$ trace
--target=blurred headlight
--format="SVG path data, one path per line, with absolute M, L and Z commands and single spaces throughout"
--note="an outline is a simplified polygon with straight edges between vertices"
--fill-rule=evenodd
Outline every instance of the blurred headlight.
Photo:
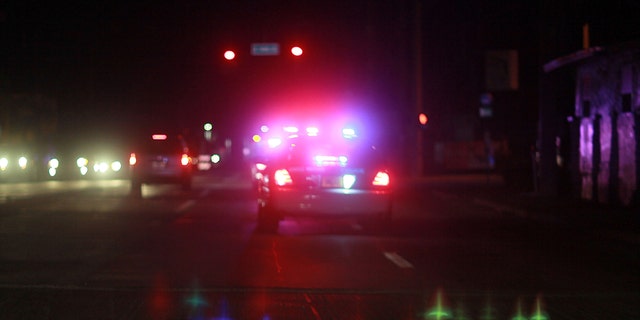
M 7 169 L 8 165 L 8 159 L 3 157 L 4 158 L 0 158 L 0 170 L 5 171 Z
M 89 169 L 85 166 L 81 166 L 83 167 L 80 167 L 80 172 L 82 176 L 83 174 L 83 176 L 87 174 L 88 170 Z
M 122 165 L 120 161 L 115 161 L 111 163 L 111 169 L 116 172 L 120 171 L 122 167 Z
M 55 169 L 57 169 L 59 166 L 59 160 L 55 158 L 54 158 L 50 160 L 49 160 L 48 164 L 50 168 Z
M 104 173 L 109 170 L 109 165 L 105 162 L 98 162 L 94 164 L 93 168 L 95 173 Z
M 25 157 L 23 156 L 18 159 L 19 168 L 20 167 L 22 169 L 26 169 L 28 163 L 28 159 Z
M 81 157 L 77 159 L 76 163 L 79 168 L 86 167 L 88 164 L 88 160 L 86 158 L 82 157 Z
M 51 177 L 55 176 L 57 172 L 56 168 L 52 167 L 50 167 L 48 171 L 48 172 Z
M 219 163 L 221 159 L 220 155 L 216 154 L 213 154 L 211 157 L 211 162 L 215 164 Z

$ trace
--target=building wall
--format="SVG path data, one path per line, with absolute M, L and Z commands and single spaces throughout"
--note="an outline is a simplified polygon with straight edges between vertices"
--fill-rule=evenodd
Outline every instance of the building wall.
M 575 107 L 575 116 L 580 119 L 579 170 L 581 178 L 581 198 L 604 203 L 631 205 L 638 196 L 638 170 L 640 170 L 638 151 L 638 114 L 640 114 L 640 50 L 625 50 L 606 53 L 586 60 L 578 68 Z
M 619 196 L 622 203 L 628 205 L 633 201 L 634 193 L 638 190 L 637 185 L 638 185 L 637 176 L 639 168 L 638 168 L 636 156 L 637 150 L 637 138 L 634 134 L 634 115 L 629 113 L 624 113 L 619 116 L 618 121 L 619 143 L 620 147 L 619 166 L 619 170 L 618 174 L 619 180 Z
M 592 178 L 593 162 L 593 136 L 594 132 L 593 123 L 593 119 L 589 117 L 581 119 L 580 127 L 580 163 L 579 161 L 580 166 L 579 171 L 581 175 L 581 198 L 588 200 L 593 200 L 593 182 Z

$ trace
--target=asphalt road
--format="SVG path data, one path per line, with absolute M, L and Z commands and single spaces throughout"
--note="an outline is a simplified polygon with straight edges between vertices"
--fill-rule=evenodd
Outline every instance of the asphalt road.
M 256 201 L 245 173 L 221 172 L 196 178 L 194 189 L 188 193 L 175 186 L 144 186 L 142 198 L 130 197 L 128 180 L 116 180 L 0 184 L 0 318 L 7 319 L 640 319 L 639 258 L 637 245 L 556 221 L 541 221 L 507 213 L 479 202 L 472 189 L 492 187 L 467 179 L 404 182 L 399 188 L 391 230 L 381 235 L 350 219 L 323 221 L 301 220 L 282 221 L 278 235 L 266 234 L 256 231 Z

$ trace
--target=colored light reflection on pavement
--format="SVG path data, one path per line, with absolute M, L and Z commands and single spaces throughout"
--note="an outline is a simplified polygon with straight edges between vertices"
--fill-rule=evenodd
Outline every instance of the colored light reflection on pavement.
M 435 300 L 431 309 L 424 314 L 424 318 L 427 319 L 441 320 L 442 319 L 452 319 L 452 314 L 446 304 L 443 300 L 443 293 L 441 287 L 436 291 Z
M 516 311 L 515 315 L 510 319 L 513 320 L 527 320 L 527 318 L 528 317 L 524 316 L 522 308 L 522 300 L 520 297 L 517 302 Z
M 166 277 L 163 274 L 159 273 L 155 277 L 154 282 L 153 289 L 151 293 L 150 300 L 150 315 L 152 319 L 165 319 L 173 312 L 173 308 L 172 299 L 169 293 L 169 288 Z
M 487 297 L 484 308 L 483 307 L 482 313 L 480 319 L 487 320 L 496 320 L 500 318 L 496 315 L 497 311 L 496 308 L 493 307 L 493 303 L 491 297 L 492 296 L 487 296 Z
M 536 297 L 535 308 L 534 313 L 530 319 L 533 320 L 548 320 L 549 318 L 547 314 L 544 310 L 542 297 L 543 296 L 539 295 Z
M 186 304 L 189 309 L 189 315 L 188 319 L 203 319 L 203 315 L 206 308 L 209 304 L 201 293 L 198 285 L 196 283 L 193 288 L 189 294 L 185 299 Z

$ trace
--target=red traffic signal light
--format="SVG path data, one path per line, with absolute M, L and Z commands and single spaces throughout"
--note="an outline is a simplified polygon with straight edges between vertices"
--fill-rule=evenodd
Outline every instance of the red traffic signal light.
M 298 46 L 295 46 L 291 48 L 291 51 L 292 55 L 296 56 L 300 56 L 304 53 L 303 52 L 302 48 Z
M 225 59 L 230 61 L 234 59 L 236 55 L 234 51 L 230 50 L 228 50 L 224 52 L 224 57 Z

